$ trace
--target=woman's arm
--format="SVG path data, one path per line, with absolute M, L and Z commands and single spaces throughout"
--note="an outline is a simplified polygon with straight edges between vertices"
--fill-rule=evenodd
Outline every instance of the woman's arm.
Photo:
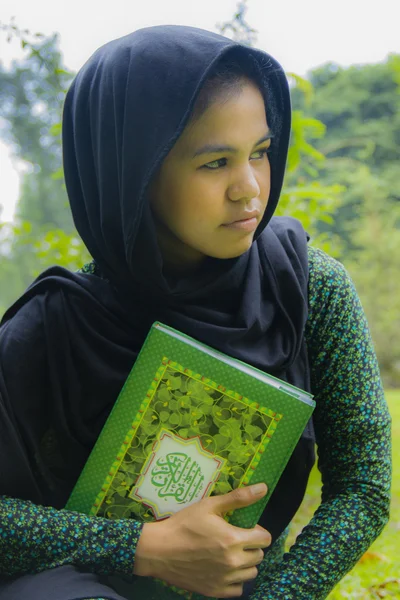
M 319 468 L 322 474 L 322 502 L 311 521 L 274 573 L 265 573 L 252 596 L 252 600 L 292 600 L 323 600 L 335 585 L 354 565 L 382 530 L 388 519 L 391 469 L 390 440 L 390 418 L 384 398 L 377 362 L 363 310 L 351 280 L 342 266 L 322 252 L 310 248 L 309 314 L 307 336 L 313 392 L 317 403 L 314 419 L 319 459 Z
M 88 516 L 73 512 L 37 506 L 31 502 L 0 496 L 0 576 L 16 576 L 28 573 L 34 573 L 68 564 L 73 564 L 91 572 L 102 574 L 119 574 L 132 575 L 136 548 L 143 524 L 139 522 L 125 519 L 115 520 Z

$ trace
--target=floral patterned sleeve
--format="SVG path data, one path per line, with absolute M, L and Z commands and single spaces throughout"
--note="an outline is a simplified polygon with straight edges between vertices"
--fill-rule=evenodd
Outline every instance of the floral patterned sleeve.
M 317 405 L 314 415 L 314 422 L 323 487 L 321 504 L 313 517 L 279 565 L 269 568 L 266 562 L 260 571 L 256 588 L 251 596 L 251 600 L 323 600 L 336 584 L 353 566 L 381 531 L 388 520 L 391 468 L 390 435 L 390 418 L 384 398 L 377 362 L 363 310 L 351 280 L 342 265 L 319 250 L 310 248 L 309 315 L 306 334 L 310 361 L 312 388 Z
M 132 574 L 136 547 L 143 525 L 136 521 L 127 519 L 115 520 L 87 516 L 78 513 L 38 506 L 29 502 L 2 496 L 0 500 L 0 577 L 16 576 L 28 573 L 37 573 L 44 570 L 71 564 L 81 567 L 87 571 L 102 574 Z

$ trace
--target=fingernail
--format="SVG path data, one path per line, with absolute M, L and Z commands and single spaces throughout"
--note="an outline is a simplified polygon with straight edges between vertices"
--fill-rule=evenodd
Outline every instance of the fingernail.
M 266 490 L 267 492 L 267 488 L 266 484 L 262 483 L 259 483 L 249 487 L 253 495 L 257 495 L 256 496 L 265 494 Z

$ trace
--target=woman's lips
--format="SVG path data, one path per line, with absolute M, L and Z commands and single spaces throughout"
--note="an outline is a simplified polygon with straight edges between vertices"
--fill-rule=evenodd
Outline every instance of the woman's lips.
M 258 221 L 256 217 L 246 219 L 237 221 L 228 224 L 224 224 L 223 227 L 235 230 L 250 232 L 255 230 L 257 227 Z

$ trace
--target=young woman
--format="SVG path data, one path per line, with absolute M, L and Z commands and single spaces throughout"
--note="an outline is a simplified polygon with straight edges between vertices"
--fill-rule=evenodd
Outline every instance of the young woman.
M 188 27 L 163 26 L 141 30 L 101 47 L 81 69 L 67 94 L 63 119 L 64 178 L 76 226 L 95 261 L 76 274 L 55 266 L 41 275 L 3 317 L 0 338 L 0 495 L 0 599 L 65 600 L 175 597 L 155 583 L 158 578 L 208 597 L 249 597 L 253 599 L 322 599 L 362 555 L 387 522 L 390 484 L 390 420 L 383 396 L 376 359 L 359 299 L 343 266 L 307 243 L 306 233 L 294 218 L 274 218 L 283 180 L 290 133 L 290 98 L 285 74 L 273 57 L 212 33 Z M 250 487 L 199 502 L 165 521 L 143 525 L 133 520 L 110 520 L 64 511 L 66 501 L 154 321 L 162 321 L 205 343 L 315 394 L 317 407 L 256 529 L 244 530 L 228 525 L 221 516 L 228 510 L 256 502 L 267 490 Z M 322 504 L 289 553 L 282 553 L 286 530 L 302 499 L 313 460 L 316 440 L 323 481 Z M 146 595 L 135 592 L 144 580 L 149 583 Z

